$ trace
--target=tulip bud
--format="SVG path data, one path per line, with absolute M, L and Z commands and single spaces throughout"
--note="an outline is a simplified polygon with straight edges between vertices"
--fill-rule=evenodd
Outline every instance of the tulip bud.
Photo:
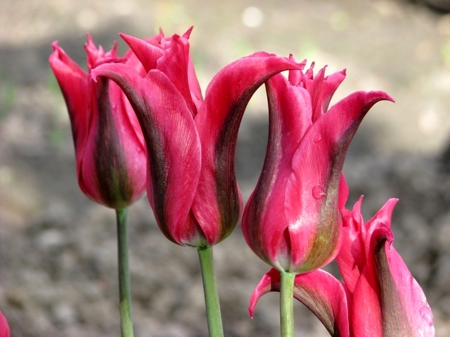
M 146 151 L 141 129 L 134 113 L 127 99 L 116 84 L 106 79 L 96 82 L 92 81 L 90 74 L 92 68 L 99 64 L 113 62 L 122 62 L 132 65 L 137 69 L 141 69 L 134 55 L 129 51 L 122 59 L 116 55 L 116 44 L 111 51 L 105 53 L 101 47 L 97 49 L 88 35 L 88 42 L 85 46 L 88 58 L 88 73 L 85 73 L 54 41 L 53 46 L 54 51 L 49 58 L 50 65 L 60 86 L 66 102 L 71 122 L 72 132 L 75 148 L 78 182 L 81 189 L 89 198 L 103 205 L 116 209 L 126 208 L 144 193 L 146 178 Z
M 394 237 L 391 228 L 391 216 L 398 199 L 390 199 L 369 221 L 364 222 L 361 213 L 362 197 L 354 206 L 352 211 L 344 210 L 344 228 L 342 248 L 337 258 L 339 267 L 351 302 L 349 315 L 351 328 L 354 336 L 362 336 L 367 335 L 384 337 L 407 336 L 433 337 L 435 332 L 432 312 L 428 304 L 424 293 L 420 286 L 411 274 L 403 260 L 393 246 Z

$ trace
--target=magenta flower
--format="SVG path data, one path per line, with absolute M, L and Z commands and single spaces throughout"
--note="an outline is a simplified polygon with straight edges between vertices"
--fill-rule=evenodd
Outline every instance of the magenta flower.
M 361 121 L 370 108 L 379 100 L 392 100 L 385 92 L 356 92 L 338 102 L 328 110 L 329 103 L 335 91 L 345 77 L 345 71 L 337 72 L 325 78 L 325 67 L 313 77 L 313 65 L 304 73 L 300 70 L 291 70 L 288 79 L 278 74 L 267 81 L 266 88 L 269 106 L 269 138 L 265 161 L 258 183 L 246 206 L 242 223 L 243 234 L 250 248 L 263 260 L 278 270 L 293 273 L 307 272 L 318 268 L 330 262 L 336 255 L 339 249 L 341 221 L 337 210 L 345 204 L 348 195 L 346 184 L 341 172 L 348 147 Z
M 130 51 L 122 58 L 117 57 L 116 44 L 110 51 L 105 53 L 101 47 L 97 49 L 89 35 L 86 44 L 88 74 L 84 72 L 54 41 L 53 46 L 54 50 L 49 59 L 50 65 L 55 75 L 64 96 L 70 117 L 75 150 L 78 181 L 81 190 L 91 199 L 103 205 L 116 209 L 121 209 L 125 208 L 139 198 L 144 193 L 146 177 L 146 151 L 140 126 L 128 100 L 116 84 L 106 79 L 95 82 L 91 79 L 90 72 L 96 66 L 103 63 L 118 62 L 123 62 L 136 69 L 142 69 L 135 56 Z
M 7 321 L 1 311 L 0 312 L 0 337 L 10 337 L 10 329 Z
M 265 53 L 257 53 L 240 59 L 223 68 L 214 78 L 207 89 L 204 101 L 189 53 L 189 37 L 191 29 L 182 36 L 174 35 L 168 39 L 161 35 L 159 40 L 146 41 L 125 35 L 121 35 L 140 60 L 147 73 L 144 77 L 128 65 L 108 63 L 100 66 L 93 71 L 93 77 L 104 76 L 116 81 L 130 100 L 142 127 L 148 151 L 149 167 L 147 194 L 159 226 L 167 238 L 178 244 L 199 247 L 214 245 L 228 236 L 234 228 L 240 217 L 242 209 L 241 195 L 235 178 L 234 157 L 238 130 L 244 110 L 250 98 L 259 86 L 276 73 L 288 69 L 299 68 L 293 61 Z
M 304 303 L 323 323 L 332 336 L 370 337 L 395 337 L 399 336 L 418 337 L 432 337 L 435 333 L 432 312 L 421 288 L 409 271 L 403 260 L 393 246 L 394 237 L 391 228 L 391 214 L 398 199 L 390 199 L 371 220 L 365 223 L 360 212 L 362 198 L 355 205 L 352 211 L 343 210 L 344 226 L 342 247 L 337 258 L 344 283 L 340 282 L 331 275 L 321 270 L 317 270 L 307 274 L 296 275 L 294 297 Z M 253 293 L 249 311 L 252 316 L 257 300 L 265 293 L 279 290 L 279 273 L 272 268 L 262 279 Z

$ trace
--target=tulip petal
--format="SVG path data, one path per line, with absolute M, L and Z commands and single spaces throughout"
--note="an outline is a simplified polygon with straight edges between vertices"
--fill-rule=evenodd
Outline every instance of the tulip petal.
M 126 34 L 120 33 L 121 38 L 125 41 L 130 48 L 142 64 L 146 72 L 148 72 L 153 69 L 156 69 L 157 64 L 157 60 L 164 54 L 164 49 L 153 41 L 146 41 Z
M 200 105 L 202 98 L 200 87 L 198 82 L 189 52 L 189 48 L 188 35 L 183 36 L 173 35 L 170 39 L 168 47 L 154 45 L 153 43 L 130 36 L 124 34 L 120 34 L 121 36 L 130 47 L 142 63 L 147 72 L 153 69 L 158 69 L 164 73 L 172 82 L 183 96 L 193 116 L 197 115 L 197 109 Z M 162 49 L 167 48 L 167 50 Z
M 209 242 L 215 242 L 219 237 L 223 239 L 229 235 L 234 228 L 241 214 L 242 206 L 241 195 L 236 181 L 234 161 L 238 130 L 245 109 L 249 100 L 258 87 L 272 76 L 284 70 L 298 68 L 297 64 L 288 59 L 261 52 L 240 59 L 223 68 L 214 78 L 207 89 L 204 102 L 195 120 L 199 133 L 202 145 L 202 173 L 199 183 L 198 192 L 194 201 L 193 209 L 198 222 L 205 232 Z M 219 225 L 220 230 L 216 231 Z
M 0 310 L 0 337 L 10 337 L 10 329 L 7 321 L 5 317 Z
M 320 269 L 310 273 L 297 275 L 294 282 L 294 292 L 293 296 L 311 310 L 322 323 L 332 336 L 346 337 L 349 336 L 349 323 L 347 301 L 345 290 L 341 283 L 330 274 Z M 280 292 L 280 273 L 277 269 L 272 269 L 264 275 L 252 294 L 249 307 L 249 315 L 253 318 L 254 309 L 258 300 L 265 294 L 272 291 Z
M 337 257 L 337 261 L 344 281 L 349 291 L 353 293 L 356 285 L 366 263 L 366 258 L 367 254 L 364 241 L 360 235 L 361 229 L 364 225 L 364 221 L 361 214 L 362 195 L 359 200 L 355 204 L 352 211 L 349 211 L 345 209 L 342 210 L 343 223 L 342 242 L 342 247 Z
M 432 313 L 422 289 L 409 271 L 403 260 L 392 245 L 393 234 L 388 225 L 380 223 L 371 235 L 370 253 L 372 255 L 354 292 L 353 330 L 357 336 L 365 332 L 378 332 L 374 336 L 411 336 L 432 337 L 435 333 Z M 371 316 L 371 320 L 366 319 Z
M 201 150 L 197 131 L 191 113 L 186 105 L 184 98 L 170 80 L 161 72 L 157 70 L 151 70 L 144 79 L 129 66 L 121 64 L 104 64 L 93 70 L 92 74 L 94 79 L 99 76 L 105 76 L 116 82 L 124 92 L 130 101 L 139 120 L 146 142 L 148 154 L 149 178 L 151 182 L 148 186 L 149 199 L 160 227 L 166 237 L 176 243 L 183 245 L 190 240 L 198 237 L 198 229 L 191 219 L 190 208 L 195 194 L 201 167 Z
M 146 170 L 145 163 L 145 148 L 136 135 L 136 130 L 129 122 L 128 114 L 133 113 L 131 107 L 125 97 L 121 97 L 122 93 L 115 83 L 111 82 L 105 78 L 97 83 L 92 83 L 90 130 L 86 144 L 86 149 L 83 158 L 79 160 L 80 171 L 78 175 L 78 182 L 83 192 L 94 200 L 114 209 L 123 209 L 142 195 L 145 187 Z
M 61 49 L 55 40 L 52 45 L 54 52 L 50 55 L 49 62 L 51 67 L 59 84 L 67 106 L 71 123 L 72 133 L 76 152 L 77 172 L 80 173 L 80 160 L 83 156 L 89 129 L 90 102 L 89 79 L 87 74 Z
M 310 79 L 305 76 L 304 81 L 304 85 L 310 94 L 313 108 L 313 113 L 312 117 L 313 123 L 321 116 L 327 112 L 329 104 L 331 99 L 338 87 L 342 82 L 345 78 L 346 74 L 345 70 L 335 73 L 329 76 L 325 77 L 326 66 L 319 71 L 317 75 Z M 312 63 L 310 71 L 312 76 L 312 68 L 315 66 Z
M 344 235 L 342 244 L 344 248 L 340 250 L 337 260 L 346 285 L 351 293 L 353 292 L 359 277 L 367 263 L 368 259 L 372 258 L 370 250 L 370 243 L 372 232 L 380 226 L 386 226 L 390 229 L 392 213 L 398 199 L 394 198 L 389 199 L 381 209 L 366 223 L 365 223 L 361 213 L 362 195 L 359 200 L 355 204 L 352 211 L 343 210 Z
M 291 159 L 299 145 L 303 136 L 308 128 L 312 125 L 311 117 L 312 111 L 310 98 L 306 90 L 301 87 L 291 86 L 281 74 L 272 77 L 266 85 L 269 107 L 269 136 L 264 164 L 258 183 L 252 195 L 247 203 L 243 221 L 242 230 L 248 244 L 258 256 L 275 267 L 276 261 L 284 255 L 289 255 L 288 251 L 283 253 L 280 251 L 288 249 L 287 245 L 281 243 L 283 233 L 288 224 L 285 220 L 285 197 L 286 182 L 291 172 Z M 280 228 L 280 224 L 284 224 L 284 228 Z M 284 268 L 280 264 L 277 268 Z M 300 191 L 291 191 L 295 194 Z
M 328 247 L 328 249 L 309 249 L 310 255 L 306 258 L 314 265 L 330 261 L 332 250 L 337 253 L 336 248 L 339 238 L 340 225 L 334 223 L 337 219 L 339 182 L 346 153 L 352 139 L 361 121 L 370 108 L 377 102 L 381 100 L 392 100 L 385 92 L 357 92 L 340 101 L 325 114 L 320 117 L 306 133 L 292 160 L 292 166 L 293 174 L 287 182 L 286 193 L 290 195 L 286 197 L 286 216 L 289 222 L 293 224 L 298 223 L 298 228 L 308 228 L 308 221 L 314 222 L 312 235 L 307 241 L 311 247 L 318 245 L 323 248 Z M 317 219 L 306 219 L 299 217 L 298 206 L 317 214 Z M 304 246 L 305 237 L 299 236 L 293 236 L 292 245 L 298 247 Z M 297 256 L 293 253 L 292 260 L 294 265 L 305 258 L 301 252 Z M 301 191 L 298 199 L 292 191 Z

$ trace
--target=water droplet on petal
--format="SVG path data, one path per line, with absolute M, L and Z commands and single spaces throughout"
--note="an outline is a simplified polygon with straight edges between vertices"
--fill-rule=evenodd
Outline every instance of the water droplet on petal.
M 322 136 L 319 134 L 315 136 L 314 137 L 313 139 L 314 143 L 317 143 L 321 141 L 322 140 Z
M 312 196 L 316 199 L 318 200 L 326 196 L 327 195 L 325 190 L 322 186 L 318 185 L 317 185 L 313 187 L 312 192 Z
M 423 306 L 419 309 L 419 313 L 420 315 L 426 323 L 427 322 L 431 327 L 433 324 L 433 316 L 431 310 L 429 306 Z

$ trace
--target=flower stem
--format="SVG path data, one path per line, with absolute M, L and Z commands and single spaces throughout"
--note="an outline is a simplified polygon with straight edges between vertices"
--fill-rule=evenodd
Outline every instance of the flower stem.
M 131 309 L 130 278 L 128 258 L 128 244 L 127 221 L 128 209 L 123 209 L 121 210 L 116 210 L 118 245 L 118 265 L 119 287 L 120 306 L 121 328 L 121 337 L 133 337 L 132 313 Z
M 295 275 L 291 273 L 282 271 L 280 274 L 281 278 L 280 293 L 280 315 L 281 337 L 294 337 L 294 329 L 293 306 L 293 295 Z
M 207 317 L 209 334 L 210 337 L 223 337 L 223 331 L 221 313 L 215 275 L 214 273 L 213 254 L 212 247 L 204 247 L 202 248 L 198 248 L 198 252 L 200 261 L 203 284 Z

